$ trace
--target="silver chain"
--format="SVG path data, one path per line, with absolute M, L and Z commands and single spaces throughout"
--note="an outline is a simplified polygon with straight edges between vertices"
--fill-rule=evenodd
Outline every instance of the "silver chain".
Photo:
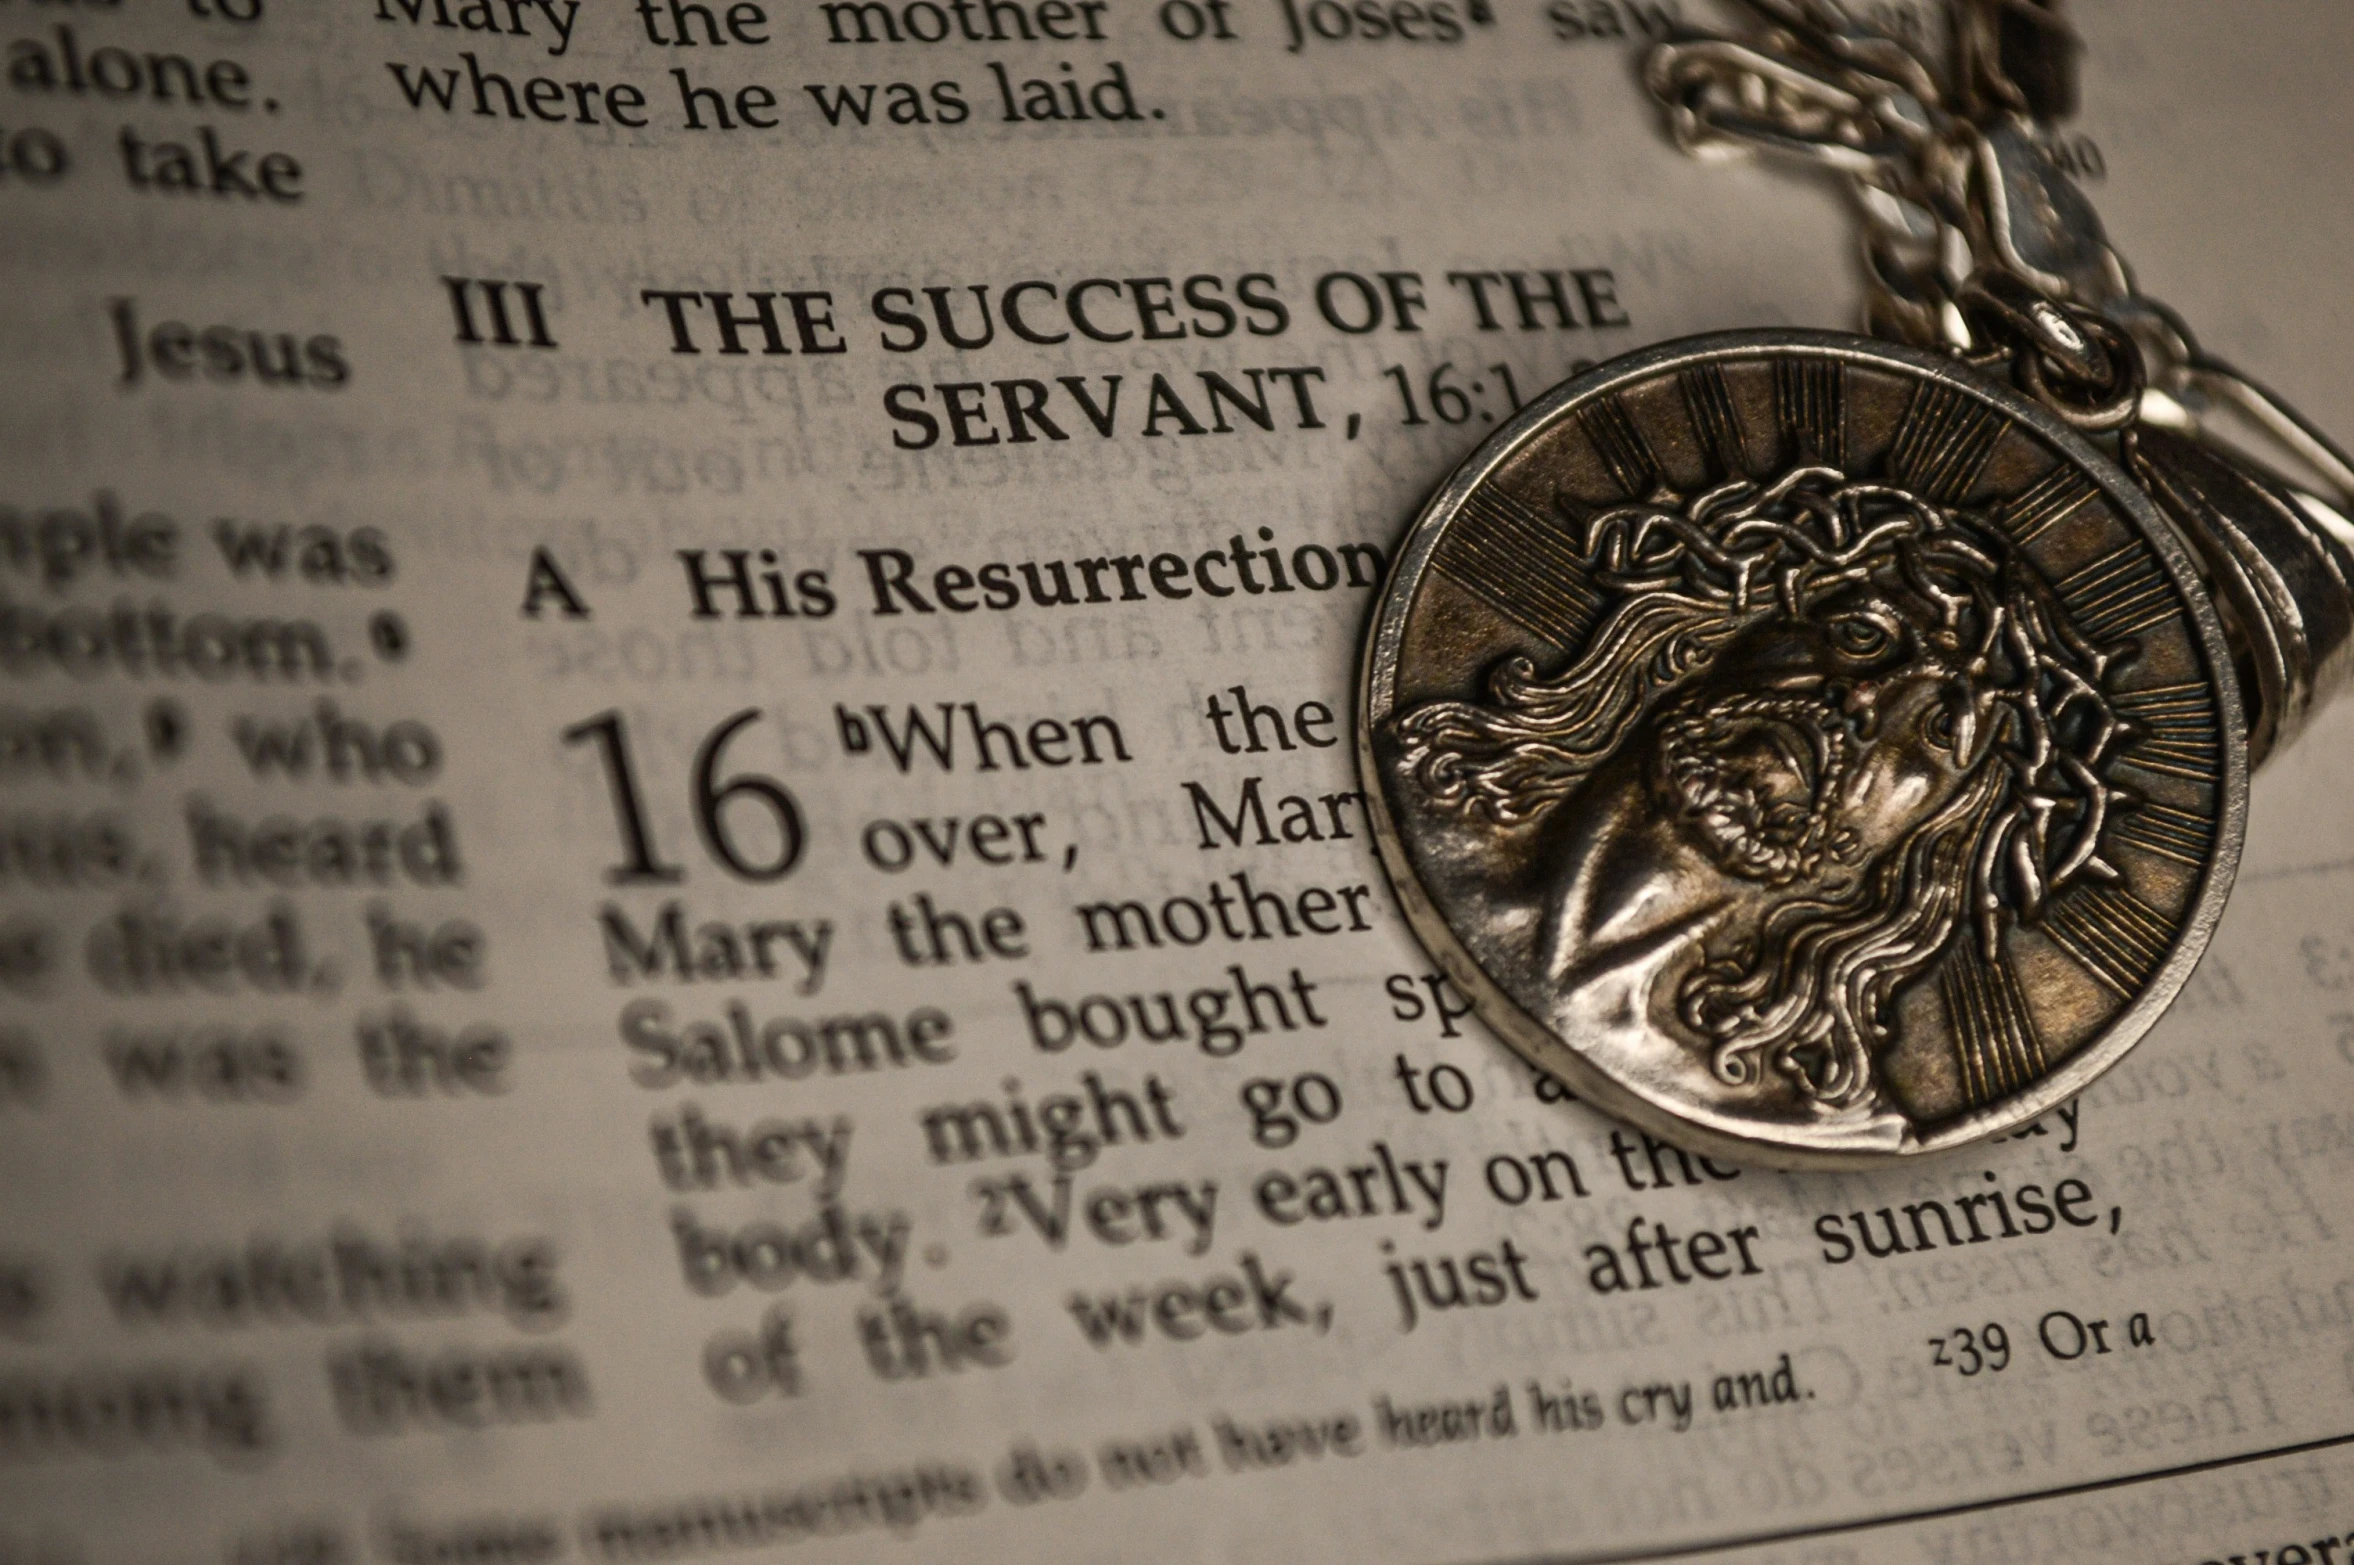
M 1948 9 L 1943 67 L 1892 37 L 1858 26 L 1835 0 L 1746 0 L 1768 25 L 1755 40 L 1686 35 L 1656 49 L 1646 65 L 1647 84 L 1668 110 L 1671 133 L 1684 150 L 1709 157 L 1761 148 L 1828 168 L 1845 179 L 1861 221 L 1874 331 L 1922 345 L 1980 346 L 1961 305 L 1973 278 L 1991 268 L 2049 302 L 2101 309 L 2134 291 L 2090 204 L 2047 149 L 2048 132 L 2075 109 L 2077 37 L 2053 7 L 2035 0 L 1964 0 Z
M 1861 226 L 1867 329 L 1877 336 L 1946 350 L 2001 376 L 2085 434 L 2111 440 L 2122 463 L 2193 535 L 2254 686 L 2253 757 L 2283 746 L 2354 671 L 2354 460 L 2283 400 L 2204 350 L 2176 313 L 2139 292 L 2091 203 L 2052 152 L 2058 126 L 2077 111 L 2080 40 L 2057 0 L 1946 0 L 1932 52 L 1859 23 L 1838 0 L 1737 0 L 1763 25 L 1749 38 L 1684 31 L 1652 49 L 1643 73 L 1680 148 L 1706 159 L 1765 152 L 1827 169 L 1845 184 Z M 2186 439 L 2231 467 L 2186 502 Z
M 1947 0 L 1941 50 L 1929 54 L 1855 21 L 1838 0 L 1738 0 L 1765 25 L 1753 38 L 1687 33 L 1653 49 L 1644 72 L 1679 147 L 1704 158 L 1764 151 L 1826 168 L 1844 179 L 1862 228 L 1868 329 L 1888 338 L 1980 356 L 2035 347 L 2034 369 L 2054 391 L 2079 390 L 2101 379 L 2099 357 L 2075 346 L 2076 337 L 2101 342 L 2110 327 L 2129 332 L 2147 365 L 2146 382 L 2177 405 L 2156 414 L 2172 423 L 2237 412 L 2258 426 L 2255 434 L 2342 497 L 2354 498 L 2354 462 L 2285 404 L 2205 353 L 2177 315 L 2139 292 L 2089 200 L 2051 152 L 2056 128 L 2076 111 L 2079 39 L 2055 0 Z M 2059 400 L 2062 415 L 2093 429 L 2119 427 L 2112 380 L 2099 407 Z

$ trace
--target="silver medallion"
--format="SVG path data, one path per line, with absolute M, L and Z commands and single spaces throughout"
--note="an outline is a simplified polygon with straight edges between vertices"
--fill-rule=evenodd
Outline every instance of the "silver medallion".
M 1599 1108 L 1702 1151 L 1797 1167 L 1841 1166 L 1950 1148 L 2022 1125 L 2085 1087 L 2163 1014 L 2207 943 L 2231 883 L 2244 831 L 2248 731 L 2222 627 L 2181 541 L 2139 486 L 2052 410 L 1951 356 L 1846 334 L 1770 330 L 1692 338 L 1616 360 L 1551 391 L 1488 441 L 1429 502 L 1403 547 L 1370 632 L 1360 689 L 1359 752 L 1382 857 L 1415 931 L 1496 1033 Z

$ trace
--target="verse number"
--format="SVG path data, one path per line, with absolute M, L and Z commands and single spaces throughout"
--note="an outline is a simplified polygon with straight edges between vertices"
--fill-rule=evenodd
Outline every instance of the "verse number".
M 1516 413 L 1522 402 L 1508 364 L 1498 363 L 1487 366 L 1482 378 L 1469 381 L 1468 388 L 1455 382 L 1456 369 L 1450 361 L 1432 370 L 1422 384 L 1423 399 L 1418 402 L 1413 381 L 1405 367 L 1393 364 L 1380 372 L 1394 382 L 1402 407 L 1402 423 L 1409 427 L 1428 425 L 1432 420 L 1423 413 L 1424 404 L 1442 425 L 1460 425 L 1478 416 L 1492 423 L 1496 412 L 1484 406 L 1493 380 L 1505 414 Z
M 2008 1367 L 2011 1359 L 2011 1347 L 2007 1332 L 1999 1323 L 1989 1323 L 1980 1328 L 1961 1327 L 1941 1336 L 1928 1339 L 1933 1351 L 1933 1366 L 1951 1368 L 1966 1379 L 1984 1373 L 1997 1373 Z
M 720 778 L 721 754 L 741 730 L 759 718 L 758 709 L 745 709 L 719 724 L 702 742 L 692 764 L 690 810 L 706 853 L 731 874 L 759 884 L 781 880 L 797 865 L 806 844 L 802 816 L 793 794 L 772 777 L 747 772 Z M 624 859 L 605 873 L 612 884 L 670 884 L 684 879 L 684 869 L 661 858 L 647 815 L 623 716 L 611 709 L 563 730 L 565 744 L 593 743 L 602 761 Z M 746 832 L 747 824 L 765 818 L 769 829 L 764 833 Z

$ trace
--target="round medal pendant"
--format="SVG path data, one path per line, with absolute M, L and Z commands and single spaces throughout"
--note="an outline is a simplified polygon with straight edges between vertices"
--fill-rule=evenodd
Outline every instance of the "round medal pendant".
M 1399 553 L 1367 642 L 1358 715 L 1360 761 L 1383 860 L 1416 932 L 1494 1032 L 1597 1108 L 1699 1151 L 1787 1167 L 1845 1167 L 1953 1148 L 2023 1125 L 2081 1090 L 2154 1024 L 2187 978 L 2218 919 L 2242 846 L 2247 771 L 2239 697 L 2219 621 L 2176 534 L 2116 464 L 2026 397 L 1956 361 L 1863 337 L 1755 330 L 1692 338 L 1622 357 L 1553 389 L 1485 443 L 1430 501 Z

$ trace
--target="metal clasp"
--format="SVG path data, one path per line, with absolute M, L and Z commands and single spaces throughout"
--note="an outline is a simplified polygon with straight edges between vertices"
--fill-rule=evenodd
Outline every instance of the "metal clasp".
M 2057 165 L 2029 124 L 2013 115 L 1974 135 L 1972 216 L 1987 256 L 2045 295 L 2097 307 L 2131 290 L 2124 267 L 2109 244 L 2097 212 L 2072 179 Z

